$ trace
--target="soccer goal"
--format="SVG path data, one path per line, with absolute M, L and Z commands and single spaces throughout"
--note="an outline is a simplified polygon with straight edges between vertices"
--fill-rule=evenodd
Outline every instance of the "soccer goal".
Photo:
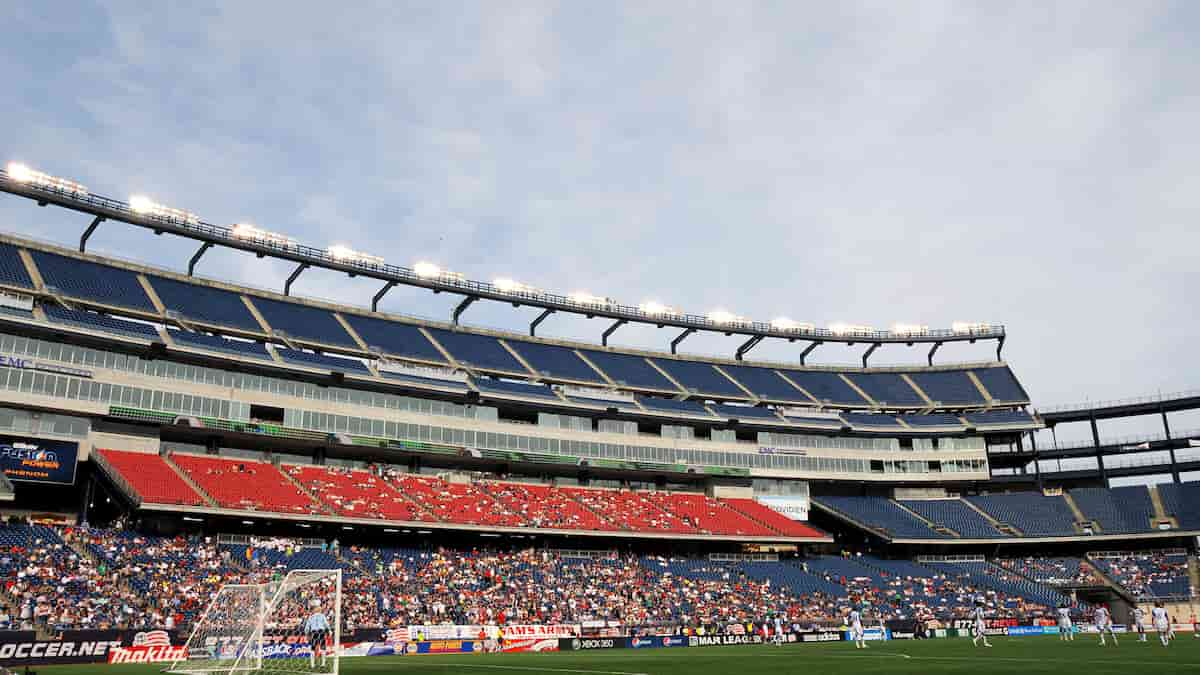
M 330 570 L 292 570 L 282 580 L 261 584 L 225 585 L 219 591 L 194 627 L 183 650 L 183 657 L 171 664 L 164 672 L 191 675 L 246 672 L 313 675 L 337 675 L 339 671 L 342 575 L 340 569 Z

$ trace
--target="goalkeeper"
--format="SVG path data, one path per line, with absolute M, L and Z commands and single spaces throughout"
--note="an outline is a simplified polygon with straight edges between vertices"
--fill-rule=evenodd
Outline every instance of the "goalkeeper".
M 330 635 L 331 626 L 328 618 L 320 609 L 320 600 L 313 599 L 311 603 L 313 610 L 304 624 L 304 629 L 310 649 L 310 667 L 316 669 L 316 660 L 320 651 L 321 666 L 325 666 L 328 649 L 327 645 Z

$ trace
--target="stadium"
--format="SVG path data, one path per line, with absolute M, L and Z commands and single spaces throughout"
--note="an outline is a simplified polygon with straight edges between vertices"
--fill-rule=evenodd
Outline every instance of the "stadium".
M 898 326 L 889 331 L 688 313 L 583 294 L 558 295 L 508 280 L 481 283 L 424 263 L 406 269 L 346 248 L 315 248 L 259 227 L 215 224 L 139 196 L 123 202 L 94 194 L 78 183 L 13 162 L 0 176 L 6 199 L 79 214 L 78 249 L 0 234 L 0 363 L 4 525 L 0 530 L 6 586 L 0 663 L 10 668 L 55 665 L 87 673 L 91 662 L 185 673 L 251 671 L 318 673 L 460 669 L 590 673 L 776 672 L 785 656 L 827 672 L 955 670 L 974 658 L 978 638 L 996 640 L 994 671 L 1092 666 L 1098 610 L 1111 613 L 1108 634 L 1124 644 L 1165 610 L 1176 644 L 1108 667 L 1160 660 L 1163 670 L 1195 660 L 1200 496 L 1200 435 L 1173 430 L 1171 415 L 1200 408 L 1197 393 L 1039 409 L 1003 357 L 1003 325 Z M 89 238 L 100 228 L 135 227 L 195 243 L 185 272 L 88 253 Z M 217 246 L 294 264 L 279 293 L 198 276 L 206 253 Z M 312 267 L 379 282 L 371 302 L 335 304 L 294 295 L 292 284 Z M 380 299 L 400 285 L 458 297 L 450 321 L 436 322 L 378 311 Z M 469 309 L 480 300 L 540 311 L 524 333 L 470 327 Z M 538 337 L 539 324 L 559 312 L 603 321 L 599 340 L 578 343 Z M 661 351 L 610 347 L 612 333 L 632 322 L 671 331 Z M 683 356 L 680 344 L 699 331 L 738 336 L 740 347 L 725 358 Z M 1107 420 L 1149 415 L 1160 418 L 1163 433 L 1132 440 L 1105 438 Z M 906 367 L 872 367 L 872 352 L 887 343 L 921 350 L 922 362 Z M 1092 442 L 1038 447 L 1038 433 L 1071 424 L 1088 425 Z M 813 364 L 827 343 L 861 347 L 860 367 Z M 752 351 L 762 341 L 797 343 L 794 363 L 755 361 Z M 941 364 L 936 352 L 950 342 L 974 345 L 987 360 Z M 1148 484 L 1113 486 L 1145 475 L 1162 479 Z M 1064 624 L 1082 639 L 1061 646 Z M 875 651 L 856 656 L 851 640 Z

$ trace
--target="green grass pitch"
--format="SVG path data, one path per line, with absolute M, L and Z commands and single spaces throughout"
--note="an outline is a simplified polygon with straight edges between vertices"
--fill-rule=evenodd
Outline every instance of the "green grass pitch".
M 1088 674 L 1163 675 L 1174 673 L 1200 673 L 1200 641 L 1182 633 L 1167 649 L 1152 635 L 1149 643 L 1138 643 L 1133 636 L 1121 636 L 1120 647 L 1100 647 L 1095 636 L 1081 636 L 1071 643 L 1060 642 L 1057 637 L 991 637 L 992 649 L 974 648 L 969 638 L 871 643 L 868 650 L 856 650 L 851 643 L 658 649 L 528 654 L 384 657 L 342 659 L 342 675 L 381 675 L 388 673 L 415 675 L 479 674 L 544 675 L 775 675 L 795 673 L 842 675 L 968 673 L 975 675 L 1084 673 Z M 160 671 L 155 665 L 103 665 L 40 667 L 35 670 L 48 675 L 150 675 Z

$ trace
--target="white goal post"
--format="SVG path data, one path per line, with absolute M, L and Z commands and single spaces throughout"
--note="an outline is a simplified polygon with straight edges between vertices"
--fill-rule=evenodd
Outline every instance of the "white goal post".
M 338 675 L 340 658 L 342 569 L 292 570 L 281 580 L 260 584 L 231 584 L 222 586 L 193 628 L 180 658 L 163 671 L 184 675 L 215 675 L 219 673 L 269 673 L 283 675 Z

